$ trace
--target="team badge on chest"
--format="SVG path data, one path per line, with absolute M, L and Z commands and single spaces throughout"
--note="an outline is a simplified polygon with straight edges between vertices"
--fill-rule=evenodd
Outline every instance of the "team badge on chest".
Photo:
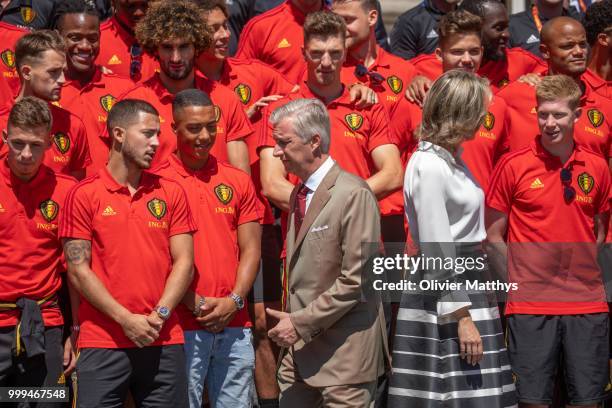
M 594 127 L 598 127 L 602 124 L 604 120 L 604 116 L 602 112 L 597 109 L 591 109 L 587 111 L 587 116 L 590 122 Z
M 392 91 L 396 94 L 400 93 L 402 91 L 403 87 L 403 81 L 399 78 L 396 76 L 391 76 L 387 78 L 387 83 Z
M 214 190 L 215 194 L 219 200 L 222 204 L 226 205 L 232 200 L 233 196 L 233 192 L 232 188 L 222 183 L 222 184 L 217 185 Z
M 115 97 L 109 94 L 106 95 L 100 98 L 100 103 L 102 107 L 107 113 L 111 110 L 113 106 L 116 101 Z
M 363 118 L 360 114 L 354 113 L 350 113 L 345 116 L 345 121 L 351 130 L 356 131 L 362 126 L 363 122 Z
M 583 172 L 577 177 L 578 184 L 581 190 L 587 195 L 591 192 L 594 186 L 594 178 L 589 174 L 585 172 Z
M 149 211 L 156 219 L 160 220 L 163 218 L 167 211 L 167 207 L 166 202 L 160 199 L 156 198 L 154 198 L 147 203 L 147 207 Z
M 59 206 L 56 202 L 51 199 L 48 199 L 40 203 L 39 208 L 42 216 L 47 222 L 51 222 L 57 217 L 59 210 Z
M 241 83 L 234 88 L 234 89 L 236 93 L 243 104 L 247 104 L 250 101 L 251 97 L 251 90 L 249 86 L 245 84 Z
M 65 134 L 61 132 L 57 132 L 53 137 L 53 141 L 58 150 L 63 154 L 65 154 L 70 149 L 70 145 L 71 145 L 69 137 Z
M 495 119 L 494 115 L 490 112 L 487 112 L 484 118 L 483 123 L 484 128 L 490 131 L 493 129 L 495 123 Z

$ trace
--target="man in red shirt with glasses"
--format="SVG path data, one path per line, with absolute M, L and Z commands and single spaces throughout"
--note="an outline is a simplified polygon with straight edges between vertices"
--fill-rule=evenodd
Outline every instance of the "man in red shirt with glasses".
M 580 104 L 582 92 L 573 78 L 563 75 L 551 75 L 543 78 L 536 88 L 538 134 L 533 137 L 530 145 L 504 156 L 495 169 L 487 197 L 487 234 L 490 248 L 489 257 L 504 279 L 506 267 L 509 282 L 516 283 L 518 288 L 509 294 L 506 310 L 508 331 L 508 348 L 519 401 L 524 407 L 540 407 L 552 404 L 555 376 L 558 371 L 564 372 L 569 405 L 579 405 L 594 408 L 608 396 L 607 385 L 609 381 L 608 307 L 600 270 L 597 264 L 597 248 L 605 239 L 608 222 L 611 181 L 607 163 L 599 156 L 574 142 L 574 128 L 583 114 Z M 561 353 L 563 367 L 558 367 Z
M 100 53 L 96 61 L 100 65 L 106 67 L 115 74 L 132 79 L 137 82 L 148 79 L 159 67 L 153 56 L 145 52 L 135 36 L 135 25 L 144 18 L 148 8 L 148 0 L 114 0 L 114 15 L 100 26 L 101 32 L 100 43 L 102 44 Z

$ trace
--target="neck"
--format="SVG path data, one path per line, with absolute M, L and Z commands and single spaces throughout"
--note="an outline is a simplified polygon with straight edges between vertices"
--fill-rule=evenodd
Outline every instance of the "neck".
M 569 159 L 574 149 L 574 143 L 573 139 L 568 143 L 562 143 L 557 145 L 547 146 L 543 145 L 544 149 L 548 151 L 552 155 L 558 157 L 564 165 Z
M 455 9 L 457 7 L 453 4 L 450 4 L 443 0 L 432 0 L 432 3 L 436 9 L 446 14 L 447 13 Z
M 224 63 L 225 65 L 225 59 L 218 59 L 214 57 L 208 58 L 201 57 L 198 62 L 198 70 L 204 74 L 207 78 L 211 80 L 216 81 L 220 80 L 223 73 Z
M 108 171 L 117 182 L 119 184 L 128 188 L 132 193 L 136 191 L 138 187 L 142 173 L 142 169 L 138 167 L 133 163 L 129 162 L 118 152 L 113 149 L 111 152 L 107 166 Z
M 598 76 L 606 81 L 612 81 L 612 59 L 606 51 L 597 46 L 592 49 L 592 57 L 588 67 L 589 69 L 598 75 Z
M 331 85 L 320 85 L 315 81 L 308 78 L 306 84 L 312 93 L 318 97 L 325 105 L 336 99 L 342 94 L 343 90 L 343 85 L 339 79 L 335 83 Z
M 65 74 L 66 75 L 66 79 L 74 81 L 79 81 L 82 86 L 92 81 L 93 78 L 96 72 L 96 67 L 94 64 L 89 70 L 85 72 L 81 71 L 77 71 L 69 66 Z
M 315 173 L 323 164 L 329 156 L 328 154 L 322 154 L 314 158 L 313 162 L 307 167 L 309 168 L 302 169 L 301 174 L 296 174 L 300 180 L 304 183 L 309 179 L 311 175 Z
M 193 68 L 187 77 L 183 79 L 176 80 L 171 78 L 164 73 L 163 70 L 159 72 L 161 82 L 164 86 L 171 94 L 175 94 L 183 90 L 193 88 L 195 85 L 195 73 Z
M 349 50 L 349 54 L 351 58 L 361 63 L 368 68 L 373 65 L 378 55 L 377 43 L 373 32 L 371 32 L 368 41 Z
M 322 1 L 309 6 L 301 4 L 299 0 L 290 0 L 293 6 L 300 10 L 304 15 L 321 10 L 323 8 L 323 4 Z
M 202 158 L 197 158 L 189 157 L 185 155 L 181 154 L 181 152 L 177 150 L 177 155 L 184 166 L 189 169 L 195 171 L 199 170 L 206 166 L 210 156 L 211 155 L 207 154 Z
M 15 102 L 19 102 L 22 98 L 32 96 L 36 96 L 31 88 L 26 82 L 22 82 L 21 85 L 20 90 L 16 98 L 15 97 Z
M 552 75 L 563 74 L 568 76 L 572 78 L 580 88 L 583 93 L 584 93 L 584 84 L 583 84 L 581 79 L 582 75 L 582 73 L 577 73 L 572 75 L 566 74 L 568 73 L 561 72 L 553 67 L 549 64 L 548 74 L 546 75 Z
M 543 18 L 548 20 L 557 17 L 561 16 L 563 12 L 563 3 L 561 2 L 551 5 L 543 2 L 539 0 L 537 0 L 536 3 L 538 10 L 539 16 Z

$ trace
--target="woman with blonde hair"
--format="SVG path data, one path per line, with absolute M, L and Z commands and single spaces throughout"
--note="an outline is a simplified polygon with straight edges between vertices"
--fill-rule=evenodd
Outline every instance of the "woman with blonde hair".
M 472 290 L 466 285 L 468 281 L 485 282 L 487 273 L 486 260 L 481 244 L 485 238 L 484 209 L 484 193 L 461 159 L 461 144 L 473 138 L 485 115 L 492 96 L 487 81 L 463 70 L 450 70 L 434 82 L 425 100 L 421 124 L 417 131 L 420 143 L 407 164 L 404 184 L 405 210 L 413 243 L 418 245 L 420 264 L 418 271 L 409 271 L 407 279 L 415 283 L 415 289 L 403 292 L 394 341 L 393 370 L 389 392 L 389 406 L 419 408 L 493 408 L 514 406 L 516 402 L 513 383 L 497 306 L 490 293 Z

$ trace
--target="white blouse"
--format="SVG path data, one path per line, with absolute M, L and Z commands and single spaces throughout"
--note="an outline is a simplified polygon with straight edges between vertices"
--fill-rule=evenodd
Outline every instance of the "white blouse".
M 409 225 L 410 233 L 415 243 L 435 242 L 439 243 L 466 242 L 474 243 L 483 241 L 486 236 L 484 221 L 484 193 L 475 179 L 458 154 L 457 158 L 444 148 L 422 140 L 417 149 L 410 159 L 406 169 L 404 183 L 405 210 Z M 438 302 L 438 315 L 450 313 L 462 307 L 471 305 L 469 303 Z M 444 252 L 443 257 L 455 257 L 455 252 L 451 245 L 442 246 Z

